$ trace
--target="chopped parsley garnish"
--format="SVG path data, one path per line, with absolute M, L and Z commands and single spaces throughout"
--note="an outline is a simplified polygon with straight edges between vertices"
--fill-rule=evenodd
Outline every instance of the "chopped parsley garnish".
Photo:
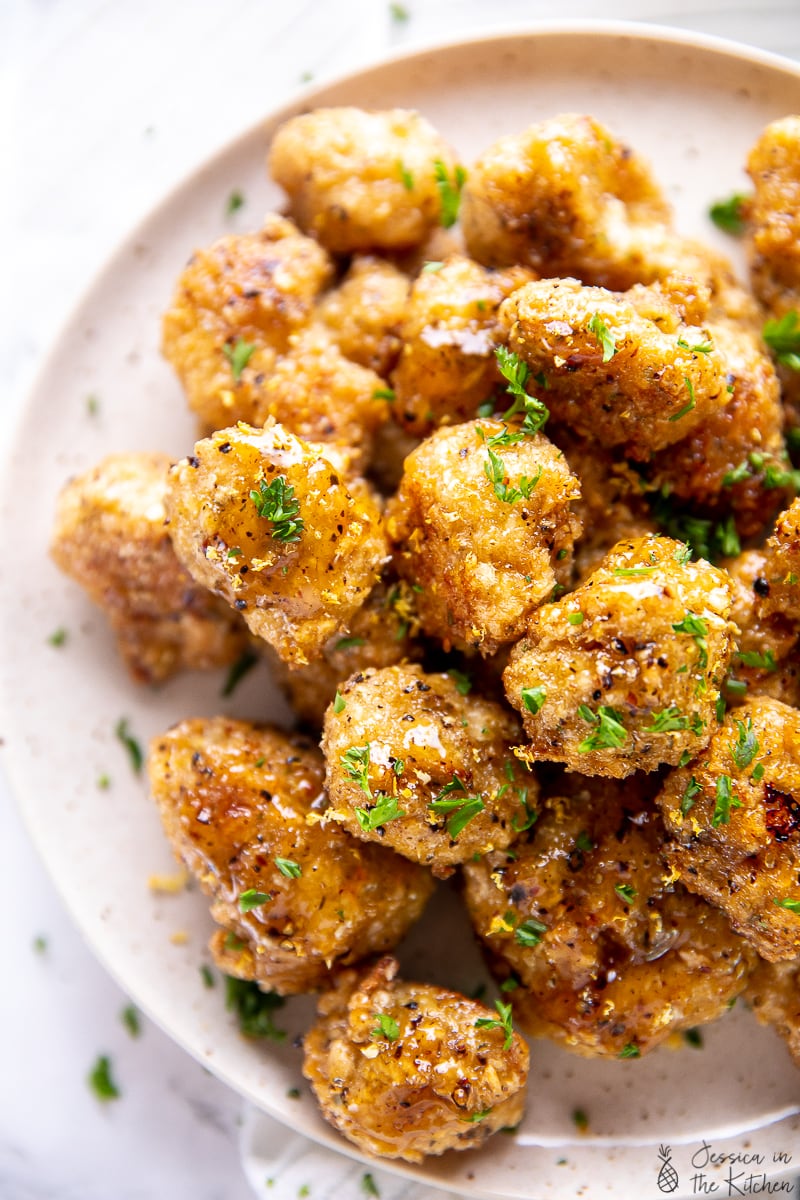
M 97 1099 L 105 1102 L 119 1098 L 121 1093 L 111 1075 L 111 1065 L 109 1057 L 105 1055 L 99 1056 L 88 1077 L 88 1082 Z
M 127 718 L 121 718 L 115 727 L 115 735 L 127 751 L 133 771 L 138 775 L 141 771 L 144 761 L 142 748 L 137 740 L 132 735 L 129 730 Z
M 688 343 L 681 337 L 678 338 L 677 343 L 680 348 L 685 349 L 693 353 L 698 353 L 707 354 L 711 352 L 713 348 L 710 338 L 707 337 L 706 341 L 692 345 Z
M 764 775 L 765 771 L 763 763 L 757 763 L 751 774 L 751 778 L 756 782 L 760 782 Z
M 796 371 L 800 371 L 800 316 L 796 310 L 790 310 L 779 319 L 770 320 L 765 323 L 763 330 L 763 339 L 774 353 L 779 363 Z
M 66 628 L 62 627 L 58 627 L 47 639 L 50 645 L 57 648 L 62 647 L 66 642 L 68 638 L 68 634 Z
M 355 807 L 355 813 L 361 829 L 367 832 L 372 832 L 384 826 L 390 822 L 405 816 L 406 812 L 398 808 L 397 798 L 393 796 L 381 797 L 376 804 L 370 809 Z
M 697 714 L 693 713 L 691 717 L 684 715 L 676 705 L 671 705 L 657 713 L 653 714 L 652 724 L 643 731 L 646 732 L 667 732 L 682 731 L 689 729 L 698 736 L 702 732 L 703 724 Z
M 337 688 L 333 703 L 333 710 L 335 714 L 339 714 L 346 709 L 346 701 Z
M 588 1128 L 589 1122 L 588 1117 L 584 1110 L 580 1109 L 575 1109 L 572 1114 L 572 1119 L 577 1129 L 581 1132 L 585 1132 Z
M 491 1107 L 472 1114 L 467 1118 L 464 1119 L 469 1123 L 477 1123 L 483 1120 L 492 1113 L 493 1109 Z
M 238 660 L 231 665 L 224 685 L 221 692 L 222 697 L 229 697 L 234 691 L 243 678 L 248 674 L 259 661 L 258 655 L 248 648 L 243 653 Z
M 742 770 L 749 766 L 754 760 L 760 749 L 759 742 L 753 730 L 752 718 L 748 718 L 746 724 L 736 718 L 735 722 L 737 729 L 737 740 L 731 747 L 733 759 L 737 767 Z
M 739 236 L 744 233 L 746 225 L 743 212 L 743 206 L 747 200 L 746 195 L 735 193 L 727 199 L 716 202 L 710 207 L 709 212 L 710 219 L 720 230 L 733 236 Z
M 123 1024 L 132 1038 L 138 1038 L 141 1033 L 141 1023 L 138 1011 L 132 1004 L 125 1007 L 122 1011 L 120 1015 Z
M 304 528 L 304 520 L 299 516 L 300 510 L 299 500 L 294 496 L 294 488 L 284 475 L 278 475 L 268 485 L 264 479 L 260 481 L 258 490 L 250 491 L 250 497 L 260 517 L 270 520 L 273 524 L 272 537 L 276 540 L 286 543 L 297 543 Z
M 517 833 L 524 832 L 533 827 L 538 818 L 538 811 L 531 807 L 527 800 L 527 789 L 516 789 L 520 799 L 520 806 L 523 810 L 524 814 L 524 819 L 520 821 L 515 815 L 512 819 L 512 829 Z
M 546 406 L 538 399 L 529 395 L 525 388 L 529 375 L 529 368 L 519 355 L 504 346 L 499 346 L 495 352 L 500 371 L 507 383 L 507 392 L 514 397 L 514 401 L 504 414 L 505 421 L 520 413 L 524 413 L 524 419 L 520 428 L 520 434 L 533 436 L 544 428 L 550 414 Z M 491 409 L 486 415 L 491 415 Z
M 394 402 L 396 398 L 396 394 L 393 388 L 385 387 L 373 389 L 372 399 L 383 399 L 390 403 Z
M 485 807 L 480 795 L 468 796 L 466 787 L 456 775 L 451 782 L 444 786 L 438 796 L 429 805 L 430 810 L 437 815 L 449 814 L 446 824 L 447 832 L 454 840 L 463 830 Z M 458 792 L 462 795 L 453 795 Z
M 255 343 L 249 343 L 242 338 L 238 338 L 233 345 L 226 343 L 223 347 L 223 352 L 231 367 L 231 371 L 235 382 L 239 382 L 243 371 L 257 347 Z
M 773 651 L 768 649 L 764 654 L 748 651 L 739 651 L 736 656 L 743 665 L 750 668 L 765 670 L 771 672 L 777 670 L 777 663 Z
M 400 177 L 404 187 L 408 191 L 412 191 L 414 187 L 414 180 L 412 172 L 408 170 L 408 169 L 402 161 L 398 161 L 398 169 Z
M 800 900 L 793 899 L 786 897 L 788 898 L 775 899 L 774 902 L 775 905 L 800 916 Z
M 703 1039 L 702 1034 L 698 1028 L 691 1028 L 684 1031 L 683 1034 L 684 1039 L 691 1047 L 698 1049 L 702 1048 L 703 1044 Z
M 501 1029 L 505 1035 L 503 1050 L 507 1050 L 511 1047 L 513 1040 L 512 1005 L 497 999 L 495 1003 L 495 1008 L 498 1014 L 498 1018 L 480 1018 L 475 1021 L 474 1027 L 478 1029 Z
M 340 763 L 351 780 L 357 783 L 366 796 L 371 799 L 372 795 L 369 779 L 370 755 L 370 743 L 368 742 L 362 747 L 354 746 L 349 748 L 340 759 Z
M 614 577 L 627 578 L 647 577 L 653 574 L 656 569 L 655 566 L 639 566 L 641 567 L 619 568 L 615 568 L 614 573 Z
M 607 326 L 597 314 L 594 314 L 588 322 L 588 328 L 595 336 L 603 351 L 602 362 L 607 363 L 616 354 L 616 341 L 610 333 Z
M 361 1183 L 361 1189 L 365 1195 L 372 1197 L 380 1197 L 380 1191 L 371 1173 L 366 1173 L 362 1176 Z
M 734 518 L 730 516 L 717 524 L 710 519 L 699 517 L 688 511 L 675 508 L 669 496 L 662 491 L 650 497 L 649 501 L 653 517 L 663 532 L 677 540 L 688 544 L 696 557 L 713 561 L 720 557 L 734 557 L 742 551 L 736 528 Z
M 684 817 L 687 816 L 695 801 L 696 796 L 702 792 L 702 787 L 697 781 L 695 777 L 691 776 L 689 783 L 686 788 L 682 797 L 680 807 L 681 813 Z
M 596 713 L 583 704 L 578 707 L 578 715 L 589 724 L 596 726 L 594 732 L 581 742 L 578 747 L 579 752 L 586 753 L 601 749 L 618 748 L 624 744 L 628 735 L 623 723 L 622 715 L 612 707 L 600 706 Z
M 436 260 L 431 260 L 426 262 L 421 269 L 420 274 L 425 273 L 438 273 L 442 268 L 444 264 L 442 261 Z M 490 413 L 485 415 L 491 415 Z
M 595 844 L 586 831 L 581 831 L 576 839 L 575 845 L 576 849 L 584 853 L 588 853 L 595 849 Z
M 723 486 L 727 488 L 742 482 L 750 477 L 750 465 L 747 461 L 743 461 L 732 470 L 724 474 L 722 481 Z
M 535 715 L 540 711 L 546 699 L 547 694 L 546 689 L 542 686 L 537 686 L 530 688 L 523 688 L 521 691 L 521 699 L 524 706 L 527 711 Z
M 215 979 L 211 968 L 206 964 L 201 964 L 199 970 L 204 986 L 208 989 L 215 987 Z
M 795 491 L 800 490 L 800 470 L 783 468 L 773 463 L 768 463 L 765 468 L 762 482 L 765 489 L 770 490 L 781 488 L 789 488 Z
M 673 422 L 677 421 L 686 415 L 696 407 L 696 401 L 694 389 L 692 382 L 689 377 L 685 376 L 684 381 L 689 395 L 689 399 L 685 405 L 676 413 L 669 417 L 669 421 Z
M 100 410 L 100 403 L 98 397 L 93 394 L 89 394 L 86 399 L 86 403 L 87 413 L 92 417 L 97 416 Z
M 638 1046 L 633 1043 L 628 1043 L 621 1050 L 617 1057 L 620 1059 L 629 1059 L 641 1057 L 641 1052 Z
M 447 672 L 448 676 L 453 680 L 460 695 L 464 696 L 468 695 L 472 687 L 472 683 L 470 677 L 464 673 L 456 669 L 449 669 Z
M 741 807 L 741 802 L 732 791 L 732 780 L 726 773 L 719 777 L 716 786 L 716 798 L 714 812 L 712 818 L 712 827 L 716 828 L 723 824 L 728 824 L 730 820 L 731 809 Z
M 461 191 L 466 180 L 466 170 L 460 165 L 455 166 L 453 182 L 449 179 L 445 165 L 441 160 L 437 158 L 434 162 L 434 173 L 440 197 L 440 223 L 445 228 L 449 228 L 454 225 L 458 217 L 461 195 Z
M 397 1021 L 390 1015 L 383 1013 L 374 1014 L 377 1025 L 371 1032 L 370 1037 L 375 1040 L 383 1038 L 391 1042 L 398 1040 L 399 1034 L 399 1026 Z
M 535 918 L 530 918 L 515 928 L 514 935 L 516 942 L 520 945 L 526 947 L 534 947 L 540 943 L 542 935 L 547 932 L 547 926 Z
M 403 4 L 394 2 L 389 4 L 389 12 L 392 20 L 398 23 L 403 23 L 409 20 L 410 16 L 410 12 Z
M 568 614 L 568 621 L 570 625 L 577 626 L 582 624 L 585 618 L 583 612 L 577 612 Z
M 238 190 L 234 190 L 229 196 L 226 207 L 226 215 L 231 216 L 244 206 L 245 200 L 243 193 Z
M 488 461 L 484 463 L 484 471 L 488 479 L 492 483 L 495 495 L 499 500 L 510 505 L 522 498 L 528 499 L 541 478 L 542 470 L 541 464 L 537 469 L 536 475 L 531 478 L 521 475 L 516 487 L 504 483 L 506 471 L 503 461 L 491 448 L 487 448 Z
M 42 955 L 46 953 L 47 949 L 47 939 L 41 935 L 37 935 L 33 941 L 33 948 L 36 953 Z
M 341 651 L 365 645 L 365 639 L 358 637 L 345 637 L 338 640 L 334 647 L 335 651 Z
M 690 561 L 692 552 L 691 547 L 685 544 L 676 548 L 673 555 L 674 561 L 679 565 L 685 565 Z
M 680 622 L 672 624 L 673 631 L 677 633 L 683 633 L 692 637 L 695 641 L 699 651 L 697 667 L 701 670 L 707 666 L 708 660 L 706 637 L 708 633 L 707 621 L 688 610 L 686 615 Z
M 285 1000 L 275 993 L 262 991 L 256 982 L 241 980 L 225 975 L 226 999 L 226 1010 L 236 1013 L 241 1033 L 248 1037 L 265 1037 L 277 1041 L 283 1041 L 286 1037 L 286 1032 L 276 1027 L 273 1020 L 273 1011 L 284 1006 Z
M 111 779 L 107 774 L 103 774 L 97 778 L 96 786 L 101 790 L 108 790 L 111 785 Z
M 285 877 L 295 879 L 302 876 L 302 867 L 296 862 L 292 860 L 276 857 L 274 860 L 275 865 L 280 873 Z
M 615 891 L 620 898 L 631 905 L 637 894 L 636 890 L 632 885 L 626 884 L 619 884 L 615 886 Z
M 717 722 L 721 724 L 724 719 L 726 710 L 726 700 L 721 694 L 717 699 L 715 706 L 715 713 Z
M 249 912 L 264 905 L 273 899 L 271 895 L 251 888 L 246 890 L 239 895 L 239 908 L 244 913 Z
M 521 985 L 519 980 L 516 976 L 512 975 L 505 979 L 500 986 L 500 991 L 504 993 L 508 993 L 516 990 Z

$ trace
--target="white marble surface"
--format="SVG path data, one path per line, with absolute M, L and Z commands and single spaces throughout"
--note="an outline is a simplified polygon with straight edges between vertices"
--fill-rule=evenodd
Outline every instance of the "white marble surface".
M 541 0 L 406 0 L 411 19 L 394 23 L 381 0 L 0 0 L 0 215 L 7 230 L 0 284 L 3 338 L 0 347 L 0 451 L 8 443 L 15 413 L 57 327 L 119 238 L 158 198 L 205 156 L 284 98 L 308 71 L 317 79 L 368 62 L 395 46 L 508 24 L 569 17 L 640 19 L 702 30 L 800 58 L 800 5 L 797 0 L 595 0 L 564 0 L 558 10 Z M 0 999 L 0 1200 L 137 1200 L 148 1197 L 243 1200 L 252 1193 L 237 1162 L 238 1099 L 146 1022 L 140 1039 L 132 1040 L 118 1017 L 127 1000 L 92 958 L 63 911 L 26 838 L 4 781 L 0 776 L 0 905 L 4 967 Z M 86 1074 L 101 1051 L 110 1054 L 122 1093 L 119 1102 L 102 1107 L 87 1089 Z M 33 950 L 38 935 L 47 939 L 44 954 Z

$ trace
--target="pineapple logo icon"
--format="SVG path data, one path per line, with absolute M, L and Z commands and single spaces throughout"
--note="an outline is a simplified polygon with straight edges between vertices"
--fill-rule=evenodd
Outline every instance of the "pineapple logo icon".
M 662 1145 L 659 1148 L 660 1169 L 657 1179 L 657 1185 L 662 1193 L 674 1193 L 679 1185 L 679 1176 L 671 1161 L 671 1147 Z

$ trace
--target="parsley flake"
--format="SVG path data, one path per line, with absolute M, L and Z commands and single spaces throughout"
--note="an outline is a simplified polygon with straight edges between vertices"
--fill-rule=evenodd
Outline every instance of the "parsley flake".
M 391 1016 L 384 1013 L 375 1013 L 374 1017 L 377 1023 L 376 1027 L 371 1031 L 370 1036 L 373 1040 L 384 1038 L 391 1042 L 398 1040 L 399 1036 L 399 1023 Z
M 638 1046 L 633 1043 L 628 1043 L 621 1050 L 617 1057 L 620 1059 L 629 1059 L 638 1058 L 641 1056 L 641 1052 Z
M 372 832 L 384 826 L 390 822 L 405 816 L 406 811 L 398 809 L 397 797 L 391 796 L 382 798 L 371 808 L 355 807 L 355 813 L 361 829 L 367 832 Z
M 335 714 L 339 714 L 346 709 L 346 701 L 337 688 L 333 703 L 333 710 Z
M 119 1098 L 121 1092 L 112 1078 L 110 1058 L 102 1054 L 97 1059 L 88 1077 L 88 1083 L 98 1100 L 105 1102 Z
M 547 694 L 546 689 L 542 686 L 537 686 L 530 688 L 523 688 L 521 691 L 521 699 L 524 706 L 527 711 L 535 715 L 541 710 L 546 699 Z
M 479 795 L 471 796 L 467 795 L 467 788 L 457 776 L 443 788 L 440 793 L 429 805 L 430 810 L 438 816 L 449 814 L 446 825 L 449 836 L 455 840 L 474 817 L 484 810 L 484 803 Z M 460 795 L 452 795 L 457 792 L 463 793 Z
M 800 900 L 789 898 L 774 899 L 775 905 L 800 916 Z
M 65 627 L 59 627 L 49 636 L 47 640 L 50 645 L 57 648 L 64 646 L 68 639 L 68 633 Z
M 732 791 L 732 780 L 727 774 L 723 774 L 717 779 L 715 807 L 712 818 L 712 827 L 716 828 L 723 824 L 728 824 L 730 820 L 731 809 L 741 807 L 741 802 Z
M 695 801 L 696 796 L 702 792 L 702 785 L 699 784 L 694 776 L 691 776 L 689 783 L 686 788 L 682 797 L 680 807 L 681 814 L 686 818 Z
M 497 999 L 495 1003 L 495 1008 L 498 1014 L 498 1018 L 480 1018 L 475 1021 L 474 1027 L 478 1029 L 501 1029 L 505 1035 L 503 1050 L 507 1050 L 511 1047 L 513 1040 L 512 1005 Z
M 397 165 L 400 177 L 404 187 L 408 191 L 412 191 L 414 187 L 414 180 L 413 175 L 408 169 L 402 161 L 398 161 Z
M 697 667 L 701 670 L 707 666 L 708 658 L 706 638 L 708 633 L 707 621 L 688 610 L 686 615 L 680 622 L 672 624 L 673 632 L 689 635 L 694 639 L 699 651 Z
M 632 904 L 637 894 L 636 890 L 632 885 L 626 884 L 619 884 L 615 886 L 615 891 L 620 898 L 628 904 Z
M 683 1034 L 684 1039 L 691 1047 L 698 1049 L 702 1048 L 703 1044 L 703 1036 L 699 1029 L 695 1028 L 691 1028 L 684 1031 Z
M 265 1037 L 277 1041 L 283 1041 L 287 1036 L 285 1031 L 276 1027 L 273 1020 L 273 1011 L 284 1006 L 285 1000 L 275 993 L 262 991 L 256 982 L 241 980 L 225 975 L 226 997 L 226 1009 L 236 1014 L 241 1032 L 245 1037 Z
M 745 666 L 750 668 L 759 669 L 771 672 L 777 670 L 777 663 L 773 651 L 769 649 L 763 654 L 749 651 L 741 651 L 737 653 L 738 660 Z
M 389 4 L 389 13 L 392 20 L 397 23 L 406 23 L 410 18 L 410 12 L 403 4 L 394 2 Z
M 581 742 L 578 747 L 579 752 L 586 753 L 602 749 L 619 748 L 626 742 L 628 734 L 623 723 L 622 714 L 613 708 L 606 706 L 600 706 L 595 714 L 587 705 L 580 705 L 578 709 L 579 716 L 588 723 L 596 726 L 594 732 Z
M 144 758 L 142 749 L 138 741 L 130 734 L 127 718 L 121 718 L 115 727 L 115 735 L 126 750 L 129 756 L 131 766 L 135 774 L 141 774 Z
M 372 1197 L 380 1197 L 380 1191 L 371 1173 L 366 1173 L 362 1176 L 361 1183 L 361 1189 L 365 1195 Z
M 779 319 L 767 321 L 763 328 L 763 339 L 774 353 L 779 363 L 796 371 L 800 371 L 800 316 L 796 310 L 790 310 Z
M 472 687 L 472 683 L 470 677 L 466 674 L 456 669 L 449 669 L 447 672 L 448 676 L 453 680 L 460 695 L 464 696 L 468 695 Z
M 237 661 L 232 664 L 221 692 L 222 697 L 230 697 L 243 678 L 248 674 L 259 661 L 258 654 L 247 648 Z
M 732 755 L 736 765 L 741 771 L 749 766 L 754 760 L 760 749 L 759 742 L 753 730 L 752 718 L 748 718 L 746 724 L 736 718 L 735 722 L 737 729 L 737 740 L 731 747 Z
M 141 1034 L 141 1023 L 138 1011 L 132 1004 L 125 1007 L 121 1012 L 120 1017 L 125 1027 L 132 1038 L 138 1038 Z
M 246 890 L 239 895 L 239 907 L 241 912 L 246 913 L 262 906 L 272 900 L 272 895 L 251 888 Z
M 230 365 L 234 381 L 238 383 L 244 370 L 257 347 L 255 343 L 249 343 L 241 338 L 237 338 L 234 344 L 226 343 L 223 347 L 223 352 Z
M 300 535 L 304 528 L 304 522 L 300 515 L 300 504 L 294 493 L 294 488 L 284 475 L 278 475 L 268 484 L 262 479 L 257 490 L 252 490 L 249 494 L 259 516 L 271 521 L 273 525 L 272 534 L 273 539 L 286 543 L 295 543 L 300 541 Z
M 484 463 L 484 472 L 491 483 L 496 497 L 502 502 L 511 505 L 521 498 L 528 499 L 541 478 L 542 466 L 538 466 L 536 475 L 532 477 L 521 476 L 516 487 L 505 483 L 506 470 L 503 461 L 492 449 L 487 447 L 488 461 Z
M 345 637 L 338 640 L 334 647 L 334 651 L 341 651 L 365 645 L 365 639 L 358 637 Z
M 204 985 L 208 989 L 215 987 L 215 979 L 212 971 L 208 964 L 201 964 L 199 968 L 200 975 Z
M 445 228 L 450 228 L 455 224 L 458 217 L 461 195 L 461 191 L 466 180 L 466 170 L 460 165 L 456 165 L 452 184 L 448 176 L 446 167 L 442 160 L 438 159 L 434 161 L 434 174 L 440 197 L 440 223 Z
M 295 879 L 302 876 L 302 867 L 296 862 L 292 860 L 276 857 L 274 863 L 278 870 L 285 877 Z
M 684 338 L 680 337 L 677 340 L 677 344 L 680 348 L 685 349 L 694 354 L 700 353 L 707 354 L 711 352 L 713 348 L 710 338 L 706 335 L 707 340 L 703 342 L 694 344 L 689 344 Z
M 696 400 L 694 388 L 691 380 L 688 376 L 684 376 L 684 381 L 689 395 L 689 399 L 685 405 L 676 413 L 669 417 L 669 422 L 676 422 L 686 415 L 696 407 Z
M 244 206 L 245 200 L 243 193 L 237 189 L 230 193 L 226 207 L 226 215 L 231 216 Z
M 709 208 L 709 216 L 713 223 L 722 231 L 733 236 L 740 236 L 744 233 L 746 226 L 743 207 L 747 201 L 747 196 L 737 193 L 732 195 L 727 199 L 716 202 Z
M 373 389 L 372 396 L 373 399 L 383 399 L 390 403 L 394 402 L 396 398 L 396 393 L 393 388 L 385 387 Z
M 520 945 L 526 947 L 533 947 L 537 945 L 541 942 L 542 935 L 547 932 L 547 926 L 535 918 L 530 918 L 515 928 L 514 933 L 515 941 Z
M 594 314 L 588 322 L 588 328 L 595 336 L 603 351 L 602 362 L 607 363 L 615 355 L 617 348 L 615 339 L 610 333 L 607 326 L 597 314 Z
M 370 743 L 368 742 L 362 747 L 354 746 L 349 748 L 340 759 L 340 763 L 351 780 L 357 783 L 366 796 L 371 799 L 372 795 L 369 779 L 370 755 Z

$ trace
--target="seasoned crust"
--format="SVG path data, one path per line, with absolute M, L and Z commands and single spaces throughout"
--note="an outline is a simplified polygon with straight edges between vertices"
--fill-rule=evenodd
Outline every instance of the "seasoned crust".
M 754 697 L 728 715 L 704 752 L 684 767 L 671 773 L 657 799 L 671 840 L 664 849 L 668 862 L 685 886 L 721 908 L 733 926 L 766 959 L 777 962 L 800 955 L 800 916 L 781 902 L 800 906 L 800 712 L 780 702 L 764 696 Z
M 565 775 L 549 781 L 538 821 L 507 853 L 497 851 L 464 867 L 465 896 L 476 933 L 483 940 L 499 978 L 513 977 L 519 984 L 507 992 L 521 1026 L 534 1036 L 547 1036 L 579 1054 L 596 1058 L 648 1053 L 672 1033 L 719 1017 L 743 987 L 755 955 L 731 930 L 723 915 L 675 883 L 660 854 L 665 832 L 651 800 L 659 782 L 638 775 L 623 783 Z
M 302 442 L 272 420 L 259 431 L 241 423 L 197 443 L 193 454 L 172 468 L 167 506 L 173 543 L 179 557 L 198 582 L 223 597 L 241 613 L 252 632 L 269 643 L 285 661 L 303 664 L 320 653 L 326 641 L 354 615 L 376 583 L 386 554 L 381 512 L 364 481 L 350 478 L 331 461 L 332 449 Z M 303 527 L 295 533 L 262 515 L 250 492 L 263 495 L 278 486 L 281 479 L 285 505 L 297 513 Z
M 288 192 L 290 213 L 304 231 L 312 235 L 331 252 L 339 254 L 410 248 L 422 243 L 440 219 L 442 204 L 437 177 L 437 161 L 453 186 L 456 181 L 457 158 L 429 122 L 414 111 L 398 109 L 374 113 L 351 107 L 319 109 L 290 119 L 276 133 L 269 153 L 268 168 L 272 176 Z
M 424 1156 L 479 1147 L 499 1129 L 516 1126 L 523 1115 L 529 1059 L 527 1045 L 514 1032 L 507 1047 L 504 1030 L 475 1024 L 496 1021 L 497 1013 L 455 992 L 425 984 L 404 982 L 396 978 L 397 961 L 383 958 L 370 972 L 344 972 L 335 989 L 320 998 L 318 1021 L 304 1037 L 304 1074 L 311 1084 L 326 1119 L 364 1152 L 418 1163 Z M 380 1015 L 396 1023 L 396 1037 L 384 1036 L 378 1021 Z
M 795 627 L 800 626 L 800 497 L 777 517 L 774 532 L 765 545 L 763 568 L 757 589 L 756 612 L 761 617 L 766 619 L 777 618 L 785 620 Z
M 182 669 L 207 669 L 232 663 L 247 647 L 248 637 L 240 617 L 195 582 L 177 558 L 166 527 L 165 503 L 170 459 L 163 454 L 134 452 L 110 456 L 66 485 L 58 499 L 50 552 L 60 569 L 76 581 L 103 610 L 117 638 L 118 649 L 134 679 L 143 683 L 161 682 Z
M 324 296 L 317 307 L 316 316 L 327 328 L 344 356 L 387 378 L 399 356 L 402 346 L 399 330 L 405 313 L 410 287 L 410 278 L 386 259 L 375 256 L 357 255 L 353 259 L 347 272 L 339 285 Z
M 750 273 L 753 290 L 767 310 L 777 317 L 800 305 L 800 116 L 792 115 L 768 124 L 748 156 L 747 169 L 754 185 L 754 193 L 747 203 L 747 242 L 750 259 Z
M 324 763 L 318 749 L 306 739 L 227 718 L 185 720 L 152 741 L 148 762 L 150 784 L 171 847 L 212 899 L 212 917 L 235 937 L 217 934 L 211 943 L 226 972 L 287 995 L 328 985 L 334 966 L 351 964 L 396 945 L 419 916 L 434 886 L 427 872 L 380 847 L 362 845 L 335 824 L 317 820 L 325 808 Z M 250 890 L 269 896 L 267 902 L 242 912 L 241 897 Z
M 331 803 L 330 815 L 358 838 L 383 843 L 414 861 L 429 865 L 437 876 L 451 875 L 453 866 L 490 847 L 506 847 L 531 818 L 537 795 L 536 779 L 512 756 L 511 745 L 521 736 L 517 722 L 503 706 L 471 694 L 463 696 L 449 675 L 425 673 L 418 665 L 408 664 L 359 673 L 340 686 L 341 702 L 326 712 L 322 744 Z M 383 812 L 391 802 L 391 814 L 378 825 L 371 814 Z
M 693 754 L 706 745 L 717 724 L 715 709 L 721 684 L 733 654 L 735 628 L 729 618 L 733 590 L 726 574 L 704 561 L 684 562 L 686 548 L 671 539 L 652 536 L 619 543 L 581 586 L 567 596 L 537 610 L 530 619 L 527 635 L 513 650 L 503 677 L 508 701 L 520 711 L 530 745 L 518 751 L 528 761 L 548 759 L 564 763 L 577 772 L 622 778 L 638 770 L 651 771 L 664 763 L 676 764 L 687 750 Z
M 518 423 L 487 419 L 439 429 L 406 458 L 400 487 L 387 512 L 387 528 L 396 548 L 395 561 L 398 572 L 418 589 L 417 608 L 425 632 L 442 640 L 446 646 L 473 647 L 488 655 L 521 635 L 534 609 L 570 578 L 572 545 L 582 528 L 570 505 L 580 495 L 579 484 L 562 455 L 543 435 L 521 436 Z
M 793 1059 L 800 1067 L 800 959 L 772 963 L 761 960 L 749 979 L 745 997 L 756 1017 L 762 1024 L 772 1026 L 787 1044 Z

